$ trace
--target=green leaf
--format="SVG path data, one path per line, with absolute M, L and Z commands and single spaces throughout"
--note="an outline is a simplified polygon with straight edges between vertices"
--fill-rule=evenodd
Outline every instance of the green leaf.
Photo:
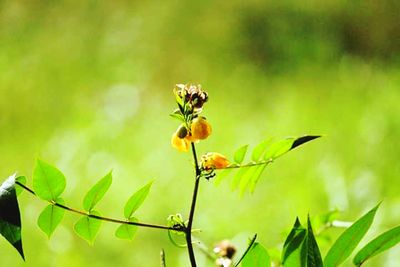
M 64 190 L 66 186 L 66 181 L 64 175 L 58 169 L 47 163 L 41 160 L 37 160 L 36 165 L 34 169 L 33 176 L 33 187 L 36 195 L 43 199 L 48 201 L 55 200 L 59 197 Z
M 288 139 L 281 140 L 274 143 L 268 148 L 264 156 L 264 159 L 267 160 L 271 160 L 275 159 L 289 151 L 291 149 L 292 145 L 295 140 L 294 138 L 286 138 Z
M 234 160 L 237 164 L 241 164 L 243 161 L 247 151 L 248 147 L 248 145 L 245 145 L 241 147 L 234 153 Z
M 246 167 L 244 168 L 240 168 L 236 173 L 233 178 L 231 182 L 231 189 L 232 191 L 236 189 L 239 185 L 241 179 L 249 169 L 250 168 Z
M 231 173 L 233 169 L 221 169 L 223 170 L 218 170 L 216 177 L 214 179 L 214 184 L 217 186 L 221 183 L 223 179 Z
M 355 257 L 353 261 L 354 265 L 360 266 L 366 261 L 371 258 L 391 248 L 396 245 L 400 242 L 400 225 L 380 235 L 370 242 L 359 251 Z
M 321 267 L 324 265 L 323 264 L 319 248 L 315 238 L 313 232 L 309 216 L 308 218 L 307 229 L 307 233 L 302 246 L 301 252 L 303 263 L 304 264 L 305 262 L 305 266 L 310 267 Z
M 269 254 L 265 248 L 257 242 L 251 247 L 251 249 L 250 250 L 244 258 L 241 265 L 243 267 L 270 267 L 271 265 Z
M 324 260 L 324 267 L 333 267 L 337 266 L 347 259 L 359 243 L 366 233 L 370 227 L 372 223 L 377 210 L 380 204 L 379 204 L 371 210 L 358 220 L 350 227 L 342 233 L 328 252 Z
M 65 212 L 65 210 L 52 204 L 49 204 L 42 212 L 39 216 L 37 223 L 40 229 L 50 238 L 52 234 L 62 220 Z M 56 202 L 60 204 L 64 205 L 65 201 L 61 198 L 58 198 Z
M 20 176 L 15 179 L 15 180 L 19 182 L 24 185 L 26 184 L 27 180 L 25 176 Z M 23 190 L 20 186 L 19 186 L 15 187 L 15 188 L 17 196 L 19 196 Z
M 99 201 L 103 198 L 105 194 L 108 190 L 112 182 L 112 173 L 110 172 L 104 177 L 95 184 L 87 193 L 83 201 L 83 206 L 86 211 L 90 212 Z
M 97 219 L 92 218 L 89 216 L 83 216 L 75 223 L 74 228 L 75 231 L 78 236 L 85 240 L 90 244 L 92 245 L 100 229 L 102 221 Z M 89 213 L 92 215 L 100 216 L 100 213 L 96 211 L 93 210 Z
M 258 161 L 261 159 L 269 144 L 270 145 L 272 141 L 272 139 L 268 139 L 260 143 L 253 149 L 252 156 L 252 160 L 257 162 Z
M 115 233 L 115 236 L 118 238 L 128 240 L 133 240 L 134 237 L 138 227 L 135 225 L 121 224 L 117 229 Z M 131 222 L 138 222 L 138 219 L 132 217 L 128 220 Z
M 306 234 L 307 230 L 303 227 L 302 226 L 298 218 L 297 217 L 294 225 L 291 231 L 285 241 L 282 253 L 282 262 L 283 266 L 301 266 L 301 246 L 306 236 Z
M 148 194 L 150 189 L 153 182 L 152 180 L 151 182 L 146 185 L 133 194 L 127 202 L 124 209 L 124 214 L 125 218 L 129 219 L 132 215 L 141 205 L 144 201 Z
M 322 137 L 319 135 L 307 135 L 295 139 L 290 149 L 291 150 L 303 144 L 313 140 Z
M 257 238 L 257 234 L 255 234 L 249 241 L 249 243 L 245 251 L 236 263 L 232 265 L 235 267 L 239 266 L 239 265 L 249 252 L 250 250 L 253 246 Z
M 15 174 L 6 179 L 0 187 L 0 233 L 19 253 L 25 261 L 22 245 L 21 227 L 20 212 L 18 204 L 15 186 Z
M 259 168 L 253 167 L 249 167 L 245 174 L 241 177 L 239 185 L 240 193 L 241 197 L 243 195 L 247 188 L 252 178 L 256 173 L 258 169 Z
M 249 190 L 250 192 L 254 192 L 255 188 L 256 185 L 261 176 L 267 165 L 260 165 L 255 168 L 258 170 L 256 170 L 249 183 Z

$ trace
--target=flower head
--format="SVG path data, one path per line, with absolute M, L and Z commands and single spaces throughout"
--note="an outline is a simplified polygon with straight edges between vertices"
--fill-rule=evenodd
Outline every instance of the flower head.
M 207 153 L 201 157 L 201 165 L 204 170 L 222 169 L 227 167 L 230 163 L 227 158 L 223 155 L 219 153 L 215 152 L 211 152 Z
M 208 96 L 207 92 L 206 92 L 201 89 L 201 85 L 185 84 L 187 85 L 181 84 L 177 84 L 175 87 L 174 91 L 177 96 L 182 99 L 183 102 L 186 103 L 190 104 L 190 106 L 197 109 L 201 109 L 203 107 L 204 103 L 208 101 Z
M 212 132 L 212 130 L 211 126 L 204 117 L 198 117 L 193 120 L 191 124 L 191 135 L 194 140 L 203 140 L 207 138 Z

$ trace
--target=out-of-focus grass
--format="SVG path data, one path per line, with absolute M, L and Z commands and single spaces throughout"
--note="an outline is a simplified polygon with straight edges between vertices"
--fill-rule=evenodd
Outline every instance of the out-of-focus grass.
M 1 5 L 0 26 L 0 163 L 0 177 L 6 177 L 16 171 L 30 178 L 35 158 L 39 157 L 57 165 L 67 176 L 68 186 L 64 196 L 70 206 L 80 207 L 84 195 L 94 182 L 113 168 L 114 180 L 111 190 L 99 206 L 104 215 L 122 217 L 123 206 L 130 194 L 151 179 L 156 178 L 152 191 L 137 215 L 143 221 L 165 224 L 167 215 L 179 212 L 187 216 L 193 183 L 193 174 L 190 155 L 177 152 L 170 147 L 170 137 L 178 123 L 167 116 L 175 106 L 172 91 L 173 84 L 183 82 L 200 82 L 211 95 L 204 112 L 213 127 L 213 136 L 198 145 L 199 152 L 216 151 L 229 155 L 242 144 L 254 145 L 267 137 L 282 137 L 307 133 L 327 136 L 289 154 L 270 166 L 262 178 L 254 194 L 239 198 L 237 193 L 230 192 L 229 179 L 216 188 L 212 183 L 202 182 L 194 225 L 203 230 L 199 238 L 211 245 L 225 238 L 243 241 L 255 231 L 265 247 L 278 247 L 284 239 L 283 233 L 291 226 L 296 216 L 316 215 L 337 207 L 344 211 L 342 219 L 353 220 L 379 201 L 384 200 L 371 235 L 398 224 L 400 199 L 398 194 L 400 169 L 398 164 L 400 124 L 398 51 L 392 44 L 398 41 L 384 39 L 390 36 L 399 36 L 389 3 L 374 8 L 387 16 L 377 18 L 382 29 L 381 36 L 373 29 L 360 28 L 356 19 L 352 20 L 350 14 L 368 21 L 373 5 L 360 8 L 337 1 L 321 6 L 317 3 L 305 5 L 293 1 L 277 5 L 267 5 L 254 1 L 244 6 L 238 1 L 223 3 L 202 2 L 187 4 L 172 1 L 163 3 L 78 3 L 74 1 L 59 3 L 2 1 Z M 175 248 L 169 243 L 166 233 L 156 230 L 140 229 L 134 242 L 119 241 L 113 235 L 116 225 L 104 224 L 94 246 L 90 247 L 72 232 L 72 225 L 79 218 L 68 213 L 62 225 L 49 242 L 36 225 L 37 216 L 45 204 L 24 193 L 20 199 L 23 224 L 23 238 L 28 266 L 157 266 L 160 248 L 165 248 L 168 264 L 172 266 L 188 266 L 186 250 Z M 20 266 L 24 265 L 6 241 L 0 243 L 0 256 L 5 266 Z M 374 264 L 394 267 L 399 260 L 396 248 L 392 253 L 378 257 Z M 205 259 L 198 253 L 200 266 L 206 266 Z M 354 27 L 344 28 L 343 20 Z M 323 253 L 328 248 L 325 242 L 322 246 Z

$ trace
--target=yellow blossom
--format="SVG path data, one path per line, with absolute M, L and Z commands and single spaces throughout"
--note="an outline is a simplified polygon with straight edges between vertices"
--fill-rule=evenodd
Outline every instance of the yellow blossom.
M 212 130 L 211 126 L 204 117 L 198 117 L 193 120 L 191 124 L 191 138 L 194 140 L 203 140 L 207 138 L 212 132 Z
M 227 158 L 223 155 L 219 153 L 215 152 L 210 152 L 202 156 L 201 161 L 202 159 L 201 164 L 202 168 L 206 170 L 218 169 L 222 169 L 227 167 L 230 163 Z

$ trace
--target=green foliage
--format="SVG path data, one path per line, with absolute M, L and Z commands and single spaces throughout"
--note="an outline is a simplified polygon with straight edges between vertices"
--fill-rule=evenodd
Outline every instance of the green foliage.
M 33 174 L 33 187 L 35 191 L 38 196 L 43 199 L 49 201 L 53 200 L 54 202 L 58 198 L 65 189 L 66 185 L 66 181 L 64 176 L 60 170 L 49 164 L 41 160 L 37 160 L 35 168 Z
M 27 180 L 25 176 L 20 176 L 16 178 L 15 181 L 19 181 L 18 182 L 24 185 L 26 184 Z M 19 196 L 23 189 L 19 186 L 18 186 L 15 188 L 17 196 Z
M 78 236 L 85 240 L 90 244 L 94 244 L 93 243 L 100 229 L 102 221 L 97 219 L 92 218 L 89 216 L 83 216 L 75 223 L 74 228 L 74 229 Z M 93 210 L 89 213 L 92 215 L 100 216 L 100 213 L 96 211 Z
M 115 233 L 115 236 L 118 238 L 128 240 L 133 240 L 138 227 L 134 225 L 125 224 L 121 224 L 117 229 Z M 138 219 L 132 217 L 128 220 L 131 222 L 138 222 Z
M 20 213 L 17 198 L 15 186 L 15 174 L 7 179 L 0 187 L 0 233 L 19 253 L 24 260 L 24 254 L 22 246 L 21 228 L 21 224 Z
M 262 245 L 257 242 L 255 242 L 246 255 L 243 259 L 242 262 L 241 266 L 244 267 L 269 267 L 271 266 L 270 257 L 267 251 Z
M 324 260 L 324 267 L 333 267 L 337 266 L 347 259 L 351 254 L 356 247 L 364 236 L 370 227 L 372 223 L 375 216 L 377 210 L 380 204 L 379 204 L 371 210 L 358 220 L 349 228 L 343 232 L 330 249 L 327 254 Z
M 52 234 L 62 220 L 65 212 L 65 210 L 52 204 L 49 204 L 41 213 L 38 218 L 38 219 L 37 223 L 40 229 L 50 238 Z M 65 203 L 63 199 L 62 198 L 58 198 L 55 202 L 64 205 Z
M 360 266 L 366 261 L 371 258 L 391 248 L 396 245 L 400 242 L 400 226 L 398 226 L 380 235 L 370 242 L 359 251 L 356 255 L 353 261 L 354 265 Z
M 309 217 L 307 223 L 307 228 L 304 228 L 297 217 L 295 223 L 284 244 L 282 255 L 282 264 L 287 267 L 296 266 L 319 267 L 323 266 L 323 264 L 319 248 L 314 236 L 311 224 Z
M 234 153 L 234 160 L 237 164 L 241 164 L 243 161 L 245 157 L 246 153 L 248 149 L 248 145 L 245 145 L 241 147 Z
M 229 174 L 228 169 L 239 169 L 235 174 L 230 185 L 232 190 L 240 189 L 241 196 L 246 190 L 253 192 L 256 185 L 267 165 L 279 157 L 299 146 L 320 137 L 321 136 L 307 135 L 296 138 L 287 138 L 276 142 L 272 142 L 272 139 L 265 140 L 255 146 L 251 154 L 252 161 L 248 163 L 242 164 L 248 151 L 248 145 L 245 145 L 236 150 L 233 157 L 235 163 L 230 165 L 218 174 L 216 179 L 216 184 L 219 184 L 223 178 Z M 222 173 L 223 173 L 222 177 L 218 177 Z
M 112 173 L 110 172 L 104 177 L 95 184 L 87 193 L 83 201 L 83 206 L 86 211 L 90 212 L 99 201 L 103 198 L 105 194 L 108 190 L 112 182 Z
M 124 211 L 124 215 L 126 219 L 130 219 L 132 215 L 141 205 L 143 203 L 149 192 L 153 181 L 151 181 L 136 192 L 130 197 L 125 206 Z

